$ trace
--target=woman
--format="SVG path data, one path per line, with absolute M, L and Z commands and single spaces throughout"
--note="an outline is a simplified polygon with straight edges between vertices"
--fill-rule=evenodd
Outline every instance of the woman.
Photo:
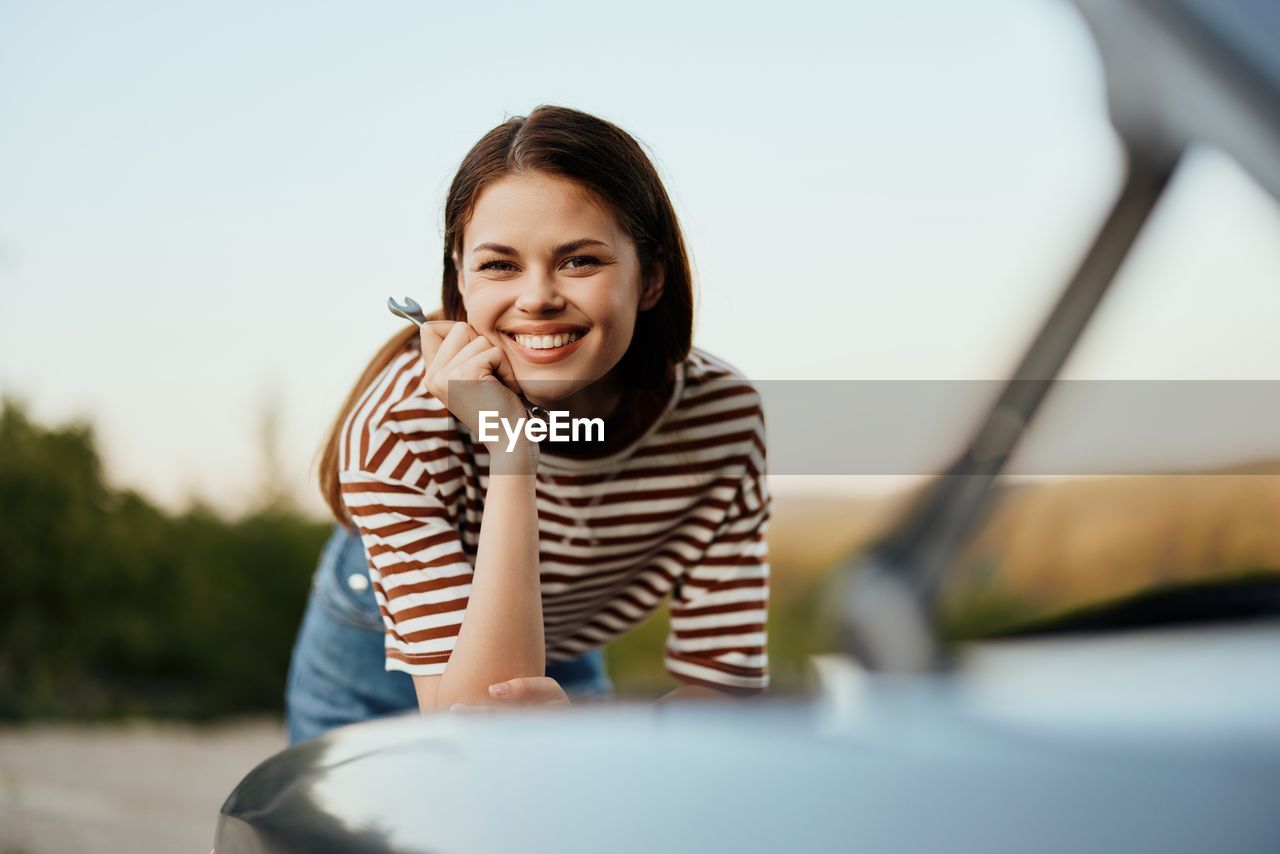
M 488 132 L 464 158 L 446 199 L 441 322 L 406 329 L 391 339 L 369 364 L 332 428 L 321 465 L 320 484 L 335 518 L 359 533 L 371 592 L 383 622 L 385 669 L 410 675 L 414 693 L 402 690 L 395 702 L 428 713 L 469 706 L 565 704 L 571 689 L 607 694 L 607 682 L 591 654 L 644 620 L 669 595 L 672 628 L 662 658 L 680 685 L 664 699 L 759 693 L 768 685 L 765 625 L 769 568 L 764 537 L 769 514 L 762 415 L 756 392 L 734 369 L 691 345 L 693 300 L 690 267 L 678 220 L 654 167 L 637 142 L 615 125 L 577 110 L 543 105 Z M 310 701 L 368 678 L 371 663 L 337 654 L 319 658 L 304 620 L 288 689 L 292 733 L 317 730 L 303 718 Z M 515 426 L 530 416 L 527 404 L 604 424 L 603 440 L 540 441 L 520 430 L 482 430 L 481 417 Z

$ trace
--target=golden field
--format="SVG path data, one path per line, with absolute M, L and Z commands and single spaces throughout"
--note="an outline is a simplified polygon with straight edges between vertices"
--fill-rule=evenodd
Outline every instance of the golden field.
M 940 614 L 946 634 L 965 637 L 995 632 L 1026 622 L 1118 599 L 1158 587 L 1263 572 L 1280 572 L 1280 459 L 1210 472 L 1123 477 L 1081 477 L 1002 487 L 984 521 L 950 568 Z M 884 499 L 776 496 L 769 535 L 771 568 L 769 647 L 774 684 L 782 691 L 801 690 L 807 679 L 809 655 L 829 648 L 831 635 L 824 582 L 844 558 L 866 546 L 909 506 L 915 495 L 904 493 Z M 638 693 L 656 692 L 663 677 L 655 655 L 667 633 L 664 608 L 639 629 L 609 646 L 610 670 L 622 690 Z

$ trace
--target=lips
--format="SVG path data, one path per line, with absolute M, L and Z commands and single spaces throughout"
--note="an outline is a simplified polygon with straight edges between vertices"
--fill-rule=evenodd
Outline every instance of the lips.
M 512 336 L 518 344 L 529 349 L 546 350 L 557 348 L 572 343 L 582 336 L 580 332 L 549 334 L 536 334 L 514 333 Z
M 540 327 L 517 330 L 508 330 L 503 333 L 511 343 L 511 349 L 525 361 L 535 364 L 546 364 L 556 362 L 566 358 L 578 349 L 589 330 L 573 327 Z

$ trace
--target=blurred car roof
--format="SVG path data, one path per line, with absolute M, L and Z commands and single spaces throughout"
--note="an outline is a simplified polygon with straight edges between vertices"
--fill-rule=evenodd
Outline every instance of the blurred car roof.
M 1131 145 L 1146 150 L 1177 151 L 1196 143 L 1217 146 L 1232 156 L 1274 196 L 1280 198 L 1280 3 L 1270 0 L 1073 0 L 1093 32 L 1104 64 L 1112 122 Z
M 828 851 L 1070 852 L 1095 851 L 1224 852 L 1274 850 L 1280 836 L 1275 797 L 1280 781 L 1280 680 L 1273 678 L 1280 647 L 1280 619 L 1245 625 L 1153 630 L 1113 636 L 977 644 L 966 653 L 966 664 L 950 676 L 873 676 L 834 658 L 823 662 L 824 693 L 813 699 L 671 705 L 623 704 L 485 714 L 411 715 L 346 727 L 276 755 L 250 773 L 224 806 L 217 851 L 591 852 Z

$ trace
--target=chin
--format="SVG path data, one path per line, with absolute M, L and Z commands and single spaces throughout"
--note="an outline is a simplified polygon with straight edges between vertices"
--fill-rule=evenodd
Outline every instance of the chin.
M 542 375 L 538 372 L 532 376 L 517 374 L 517 379 L 526 397 L 547 407 L 547 405 L 566 399 L 592 384 L 594 379 L 566 378 Z

